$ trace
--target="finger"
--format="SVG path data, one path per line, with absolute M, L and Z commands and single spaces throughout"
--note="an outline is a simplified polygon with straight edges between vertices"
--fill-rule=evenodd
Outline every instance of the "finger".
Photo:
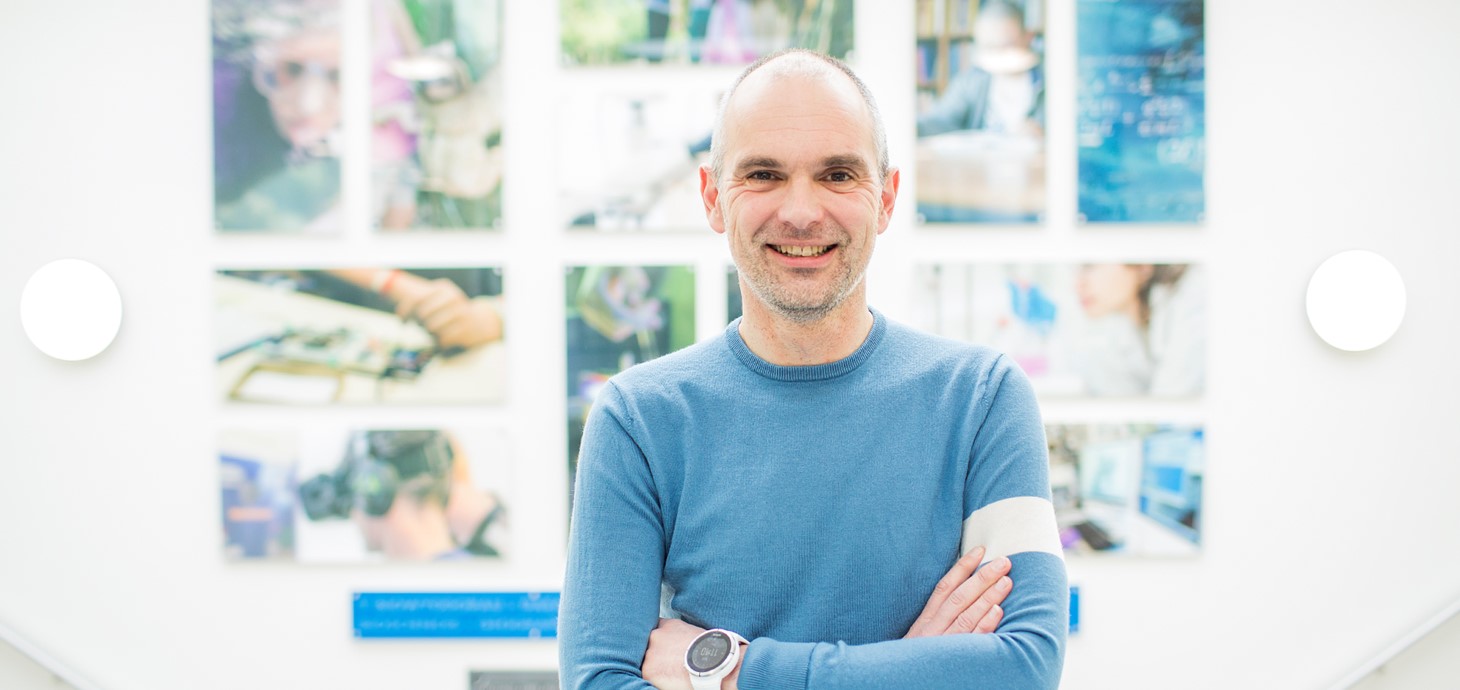
M 950 632 L 968 632 L 981 618 L 984 611 L 979 611 L 977 615 L 966 619 L 967 629 L 950 630 L 958 618 L 978 603 L 987 591 L 997 583 L 1004 574 L 1008 572 L 1009 562 L 1007 558 L 1000 558 L 983 566 L 950 593 L 939 609 L 931 618 L 930 628 L 935 635 Z
M 935 616 L 939 612 L 949 595 L 965 582 L 978 566 L 985 552 L 985 548 L 979 545 L 957 560 L 953 566 L 935 586 L 923 610 L 909 632 L 909 636 L 917 636 L 921 634 L 937 634 L 930 630 Z
M 419 314 L 418 318 L 426 329 L 433 333 L 439 333 L 445 330 L 454 323 L 462 321 L 470 313 L 466 310 L 450 305 L 446 305 L 425 313 Z
M 477 344 L 470 323 L 462 320 L 458 320 L 440 329 L 432 329 L 438 345 L 443 348 L 447 348 L 459 346 L 464 347 L 470 347 Z
M 465 295 L 448 282 L 444 285 L 438 282 L 433 283 L 432 289 L 426 293 L 414 307 L 412 311 L 415 317 L 423 322 L 434 315 L 465 303 Z
M 956 615 L 950 625 L 940 634 L 947 634 L 977 632 L 988 614 L 1002 602 L 1012 588 L 1012 581 L 1006 576 L 1001 576 L 980 593 L 970 605 Z M 981 578 L 977 576 L 969 580 L 970 584 L 978 584 Z
M 441 299 L 442 294 L 450 294 L 450 288 L 454 287 L 454 283 L 444 279 L 417 282 L 415 289 L 411 290 L 397 302 L 396 309 L 397 315 L 405 318 L 412 316 L 419 318 L 422 312 L 429 310 L 429 305 L 432 301 Z
M 980 546 L 975 548 L 956 561 L 954 565 L 936 585 L 924 609 L 924 614 L 930 615 L 938 610 L 953 591 L 971 576 L 980 562 L 985 551 L 984 547 Z
M 1000 605 L 994 605 L 974 628 L 973 633 L 984 634 L 995 632 L 1002 619 L 1004 611 Z

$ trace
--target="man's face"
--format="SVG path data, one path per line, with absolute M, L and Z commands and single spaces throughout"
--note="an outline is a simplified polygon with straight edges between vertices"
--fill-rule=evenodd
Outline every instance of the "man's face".
M 879 173 L 871 120 L 854 85 L 840 74 L 819 77 L 789 76 L 768 79 L 762 67 L 741 83 L 724 117 L 724 169 L 718 182 L 707 168 L 701 170 L 701 188 L 711 228 L 726 235 L 743 285 L 749 288 L 746 300 L 757 299 L 777 315 L 804 323 L 823 318 L 861 286 L 877 235 L 886 229 L 895 198 L 898 176 L 892 170 L 884 181 Z

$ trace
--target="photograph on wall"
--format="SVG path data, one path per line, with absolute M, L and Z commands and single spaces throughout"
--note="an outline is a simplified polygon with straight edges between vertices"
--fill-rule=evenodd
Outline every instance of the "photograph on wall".
M 743 316 L 744 304 L 739 282 L 738 271 L 733 263 L 726 267 L 726 281 L 727 295 L 726 302 L 727 324 Z
M 450 0 L 372 0 L 373 29 L 372 114 L 372 219 L 382 231 L 417 229 L 485 229 L 497 227 L 501 214 L 503 166 L 502 131 L 501 1 L 457 2 Z
M 340 232 L 341 128 L 340 72 L 342 67 L 339 0 L 212 0 L 212 45 L 214 225 L 218 231 L 330 235 Z
M 1206 151 L 1204 93 L 1204 0 L 1078 0 L 1078 83 L 1077 87 L 1078 213 L 1086 222 L 1197 223 L 1203 219 L 1206 206 L 1204 180 Z
M 1185 556 L 1200 553 L 1203 516 L 1202 486 L 1205 466 L 1204 430 L 1199 427 L 1144 424 L 1109 425 L 1054 424 L 1046 427 L 1050 460 L 1050 480 L 1062 545 L 1068 553 L 1112 553 L 1148 556 Z
M 512 475 L 511 456 L 503 431 L 488 429 L 336 429 L 314 423 L 306 430 L 226 429 L 219 434 L 219 451 L 225 557 L 237 561 L 270 560 L 317 562 L 441 561 L 501 557 L 507 548 L 509 525 L 507 499 Z
M 790 47 L 806 48 L 845 59 L 854 47 L 853 0 L 559 0 L 561 23 L 561 54 L 565 66 L 633 64 L 718 65 L 746 65 L 765 55 Z
M 1030 223 L 1042 218 L 1046 204 L 1045 102 L 1043 0 L 918 0 L 916 4 L 916 57 L 917 213 L 923 223 Z
M 1098 264 L 1044 263 L 1032 264 L 922 265 L 917 273 L 915 324 L 934 333 L 994 348 L 1010 357 L 1028 376 L 1040 396 L 1147 397 L 1173 398 L 1194 397 L 1204 394 L 1206 367 L 1206 288 L 1203 268 L 1193 264 Z
M 225 401 L 279 405 L 461 403 L 500 403 L 505 395 L 506 375 L 501 270 L 494 268 L 366 268 L 221 270 L 214 277 L 216 374 L 220 395 Z
M 291 561 L 295 559 L 296 471 L 298 463 L 299 440 L 297 432 L 282 430 L 242 430 L 228 429 L 219 433 L 219 462 L 224 553 L 228 560 Z
M 572 89 L 558 110 L 557 151 L 560 193 L 561 224 L 575 230 L 622 231 L 704 231 L 708 226 L 699 188 L 699 166 L 708 163 L 711 134 L 721 92 L 719 83 L 692 88 L 622 89 L 604 91 L 594 87 Z
M 695 276 L 691 266 L 589 266 L 570 268 L 566 275 L 566 337 L 568 458 L 570 491 L 573 483 L 584 425 L 596 396 L 610 377 L 632 366 L 688 346 L 695 342 Z

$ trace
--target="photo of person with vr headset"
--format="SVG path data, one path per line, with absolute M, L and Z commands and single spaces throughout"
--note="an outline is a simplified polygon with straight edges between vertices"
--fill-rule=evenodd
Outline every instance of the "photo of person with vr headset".
M 359 430 L 350 432 L 342 459 L 332 471 L 315 475 L 298 486 L 298 499 L 309 524 L 348 519 L 356 525 L 366 551 L 392 561 L 438 561 L 501 556 L 500 545 L 505 522 L 503 505 L 496 494 L 477 485 L 471 478 L 471 467 L 455 438 L 445 430 Z

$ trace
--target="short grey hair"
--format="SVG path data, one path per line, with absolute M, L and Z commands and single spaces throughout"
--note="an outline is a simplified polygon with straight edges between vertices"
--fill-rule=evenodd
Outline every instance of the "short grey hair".
M 877 165 L 879 176 L 884 181 L 890 169 L 890 164 L 885 127 L 871 91 L 847 64 L 837 58 L 814 51 L 798 48 L 783 50 L 764 56 L 748 66 L 739 75 L 721 100 L 715 120 L 711 141 L 709 168 L 718 185 L 723 170 L 724 160 L 725 115 L 734 93 L 748 76 L 767 64 L 784 57 L 789 59 L 784 67 L 779 65 L 775 67 L 778 73 L 805 76 L 820 76 L 828 66 L 845 75 L 856 86 L 872 122 L 872 132 L 877 153 Z

